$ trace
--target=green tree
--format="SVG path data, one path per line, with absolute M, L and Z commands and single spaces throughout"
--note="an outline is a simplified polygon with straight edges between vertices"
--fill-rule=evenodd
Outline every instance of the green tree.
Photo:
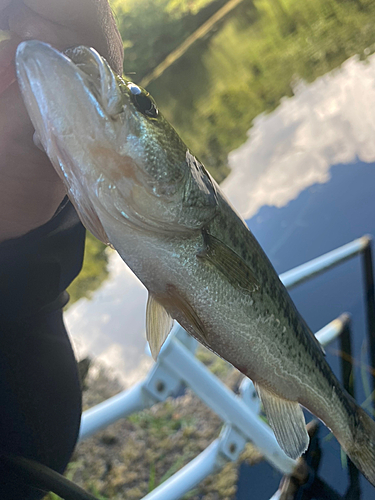
M 90 298 L 93 292 L 99 288 L 108 275 L 108 271 L 107 267 L 108 261 L 108 251 L 106 245 L 105 245 L 94 237 L 91 233 L 87 232 L 86 237 L 84 257 L 83 266 L 81 272 L 68 288 L 67 290 L 70 295 L 70 300 L 67 306 L 71 305 L 79 299 L 83 297 Z
M 133 76 L 134 81 L 139 83 L 142 78 L 159 64 L 162 60 L 224 4 L 227 0 L 112 0 L 111 4 L 114 10 L 124 44 L 124 73 Z

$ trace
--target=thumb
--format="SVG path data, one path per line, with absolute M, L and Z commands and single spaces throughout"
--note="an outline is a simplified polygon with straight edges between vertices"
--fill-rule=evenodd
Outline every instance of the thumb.
M 9 33 L 8 37 L 2 40 L 0 39 L 0 94 L 13 83 L 16 79 L 15 71 L 14 60 L 16 49 L 21 40 L 18 36 Z M 1 37 L 1 31 L 0 34 Z
M 107 0 L 24 0 L 24 4 L 45 19 L 62 26 L 79 31 L 83 39 L 87 39 L 87 45 L 93 46 L 100 54 L 106 58 L 113 69 L 120 74 L 122 73 L 123 51 L 122 41 L 110 6 Z

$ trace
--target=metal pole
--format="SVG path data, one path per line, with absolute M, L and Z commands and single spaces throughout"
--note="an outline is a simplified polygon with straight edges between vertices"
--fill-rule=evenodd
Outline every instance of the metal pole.
M 315 482 L 314 483 L 314 487 L 312 493 L 314 496 L 309 498 L 315 498 L 318 500 L 342 500 L 342 497 L 334 490 L 327 484 L 322 480 L 320 478 L 316 478 Z
M 343 329 L 339 338 L 340 344 L 340 349 L 342 354 L 340 358 L 341 362 L 341 374 L 344 387 L 349 394 L 355 399 L 355 391 L 354 380 L 351 384 L 351 376 L 353 368 L 352 361 L 351 324 L 351 317 L 347 314 L 342 315 L 343 321 Z M 360 492 L 359 471 L 350 459 L 347 457 L 348 463 L 349 475 L 350 483 L 348 489 L 351 495 L 350 498 L 360 498 Z
M 341 372 L 343 384 L 347 392 L 354 398 L 354 384 L 350 384 L 351 373 L 353 368 L 351 360 L 352 358 L 351 333 L 351 319 L 348 314 L 344 314 L 340 317 L 343 323 L 343 329 L 341 334 L 339 338 L 341 352 L 345 354 L 340 357 L 341 365 Z
M 95 433 L 105 428 L 109 425 L 135 412 L 140 411 L 155 404 L 155 400 L 149 397 L 147 393 L 143 390 L 144 382 L 142 381 L 131 388 L 130 390 L 122 392 L 85 411 L 82 416 L 79 437 L 79 441 L 86 439 Z
M 199 455 L 188 463 L 185 467 L 176 473 L 157 488 L 141 499 L 144 500 L 174 500 L 181 498 L 209 475 L 217 471 L 221 467 L 218 465 L 219 443 L 218 438 Z
M 371 237 L 366 235 L 312 260 L 288 271 L 279 276 L 284 285 L 288 290 L 330 269 L 364 251 L 369 245 L 371 241 Z
M 372 258 L 371 241 L 370 237 L 368 243 L 363 252 L 363 265 L 365 284 L 365 295 L 367 314 L 367 330 L 370 355 L 370 364 L 373 370 L 372 373 L 372 389 L 375 390 L 375 371 L 374 373 L 375 365 L 375 305 L 374 286 L 373 267 Z M 375 410 L 375 402 L 373 399 L 373 407 Z
M 350 317 L 348 313 L 342 313 L 339 317 L 335 319 L 315 333 L 315 336 L 321 345 L 324 347 L 328 345 L 339 336 L 340 336 L 344 328 L 346 323 Z

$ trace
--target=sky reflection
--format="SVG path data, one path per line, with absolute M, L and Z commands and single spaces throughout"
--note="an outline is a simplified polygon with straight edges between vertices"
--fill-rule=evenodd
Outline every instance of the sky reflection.
M 295 88 L 295 96 L 291 98 L 284 98 L 278 108 L 269 115 L 260 115 L 248 133 L 249 138 L 242 146 L 229 154 L 229 163 L 232 171 L 222 184 L 224 190 L 241 215 L 247 219 L 254 215 L 262 205 L 284 206 L 291 200 L 296 198 L 301 191 L 315 183 L 323 183 L 329 181 L 329 169 L 333 164 L 354 162 L 358 158 L 365 162 L 373 162 L 375 158 L 375 117 L 373 111 L 375 107 L 375 59 L 372 55 L 365 63 L 354 57 L 345 62 L 340 69 L 332 71 L 308 86 L 300 82 Z
M 145 375 L 152 364 L 152 360 L 144 354 L 146 342 L 144 318 L 147 293 L 144 287 L 123 262 L 116 252 L 111 251 L 109 262 L 109 276 L 100 289 L 95 292 L 91 300 L 83 298 L 71 306 L 65 315 L 65 321 L 69 332 L 73 340 L 73 345 L 78 359 L 88 355 L 105 365 L 126 386 L 131 385 Z

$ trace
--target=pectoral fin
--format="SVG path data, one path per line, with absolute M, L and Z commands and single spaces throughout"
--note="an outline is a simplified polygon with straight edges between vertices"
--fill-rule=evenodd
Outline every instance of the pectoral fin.
M 281 398 L 266 389 L 256 384 L 256 387 L 261 400 L 269 423 L 275 434 L 276 439 L 283 450 L 290 458 L 295 459 L 302 455 L 307 448 L 309 443 L 309 437 L 306 428 L 304 415 L 301 407 L 298 402 L 289 401 Z
M 152 294 L 149 294 L 146 310 L 146 330 L 147 338 L 153 358 L 156 360 L 162 346 L 170 332 L 173 324 L 173 319 L 162 305 L 154 298 Z
M 248 266 L 244 260 L 225 244 L 213 236 L 207 233 L 202 231 L 205 246 L 197 255 L 198 258 L 203 259 L 215 266 L 228 280 L 232 285 L 240 289 L 246 293 L 253 293 L 260 289 L 260 285 L 253 272 Z

